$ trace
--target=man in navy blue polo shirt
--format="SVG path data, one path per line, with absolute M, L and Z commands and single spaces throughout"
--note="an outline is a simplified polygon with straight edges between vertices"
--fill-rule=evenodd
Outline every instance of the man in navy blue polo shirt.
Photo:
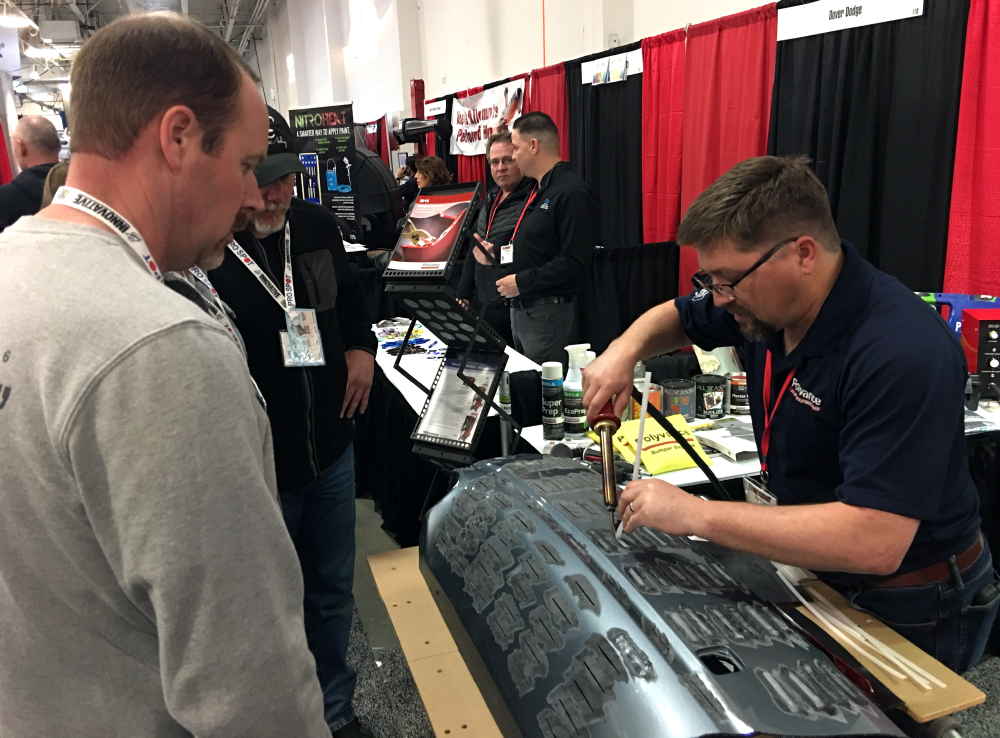
M 696 291 L 648 311 L 584 372 L 585 404 L 593 413 L 614 395 L 617 413 L 625 407 L 636 361 L 695 343 L 704 349 L 740 345 L 745 351 L 752 418 L 766 480 L 760 503 L 705 501 L 661 480 L 633 481 L 622 494 L 619 507 L 627 532 L 644 525 L 678 535 L 696 535 L 729 547 L 812 570 L 860 609 L 869 612 L 959 673 L 974 665 L 981 656 L 999 604 L 991 555 L 979 531 L 978 496 L 969 472 L 963 422 L 967 362 L 947 325 L 910 291 L 863 260 L 851 244 L 839 238 L 824 189 L 804 159 L 762 157 L 741 162 L 704 191 L 689 208 L 678 232 L 678 242 L 697 246 L 701 271 L 695 275 Z

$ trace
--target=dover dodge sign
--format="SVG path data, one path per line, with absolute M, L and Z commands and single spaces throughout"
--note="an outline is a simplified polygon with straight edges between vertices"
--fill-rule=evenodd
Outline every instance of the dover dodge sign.
M 777 40 L 781 41 L 851 28 L 904 19 L 923 15 L 924 0 L 868 0 L 864 2 L 844 2 L 844 0 L 821 0 L 808 4 L 779 10 Z

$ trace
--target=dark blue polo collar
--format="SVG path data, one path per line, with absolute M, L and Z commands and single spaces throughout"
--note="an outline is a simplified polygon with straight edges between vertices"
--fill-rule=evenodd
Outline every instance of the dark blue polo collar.
M 788 356 L 784 356 L 783 340 L 781 333 L 767 340 L 767 346 L 775 358 L 782 357 L 775 365 L 775 371 L 783 371 L 802 364 L 805 358 L 820 356 L 833 352 L 839 347 L 845 334 L 862 314 L 872 285 L 872 274 L 871 269 L 850 242 L 842 239 L 841 243 L 844 257 L 840 273 L 831 291 L 824 302 L 816 319 L 801 342 Z

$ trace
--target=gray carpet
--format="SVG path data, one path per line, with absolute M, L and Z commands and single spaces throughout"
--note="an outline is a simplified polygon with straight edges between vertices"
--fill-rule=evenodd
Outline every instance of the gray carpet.
M 434 738 L 434 733 L 403 653 L 399 648 L 372 650 L 356 607 L 348 651 L 348 660 L 357 672 L 357 682 L 353 702 L 355 712 L 360 721 L 372 731 L 376 738 Z
M 359 719 L 379 738 L 434 738 L 433 731 L 402 650 L 397 648 L 383 649 L 373 652 L 356 608 L 347 658 L 357 671 L 357 684 L 354 699 L 354 708 Z M 984 704 L 961 713 L 957 716 L 963 727 L 962 738 L 1000 738 L 1000 657 L 991 657 L 963 676 L 986 694 L 988 698 Z
M 956 716 L 963 727 L 962 738 L 997 738 L 1000 734 L 1000 657 L 991 657 L 968 672 L 963 677 L 987 694 L 987 698 L 984 704 L 961 713 Z

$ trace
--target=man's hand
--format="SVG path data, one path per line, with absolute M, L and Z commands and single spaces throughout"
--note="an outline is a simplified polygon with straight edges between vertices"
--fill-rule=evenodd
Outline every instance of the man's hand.
M 695 521 L 706 502 L 669 483 L 656 479 L 647 479 L 630 482 L 625 488 L 619 498 L 618 512 L 624 524 L 625 532 L 630 533 L 640 526 L 645 526 L 673 535 L 684 536 L 695 535 Z
M 345 351 L 345 356 L 348 372 L 348 380 L 343 404 L 340 417 L 353 418 L 356 409 L 363 414 L 367 407 L 369 395 L 373 380 L 374 358 L 370 353 L 357 349 Z
M 483 249 L 477 248 L 474 244 L 472 248 L 474 256 L 477 262 L 484 265 L 489 265 L 493 263 L 483 252 L 482 249 L 487 250 L 490 254 L 494 254 L 494 245 L 490 242 L 484 241 L 482 237 L 476 232 L 474 236 Z
M 470 301 L 466 299 L 460 298 L 456 299 L 461 306 L 467 310 L 471 310 L 470 303 Z
M 513 298 L 519 296 L 519 289 L 516 282 L 516 275 L 509 275 L 502 278 L 496 282 L 497 289 L 500 295 L 506 298 Z
M 592 419 L 613 396 L 617 396 L 614 405 L 614 413 L 620 417 L 630 397 L 634 379 L 633 375 L 635 362 L 631 356 L 613 344 L 583 371 L 583 404 L 588 410 L 588 421 Z

